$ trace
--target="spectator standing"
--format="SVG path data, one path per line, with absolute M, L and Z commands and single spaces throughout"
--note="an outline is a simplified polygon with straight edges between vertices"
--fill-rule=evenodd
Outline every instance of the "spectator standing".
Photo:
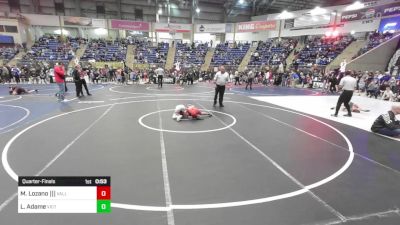
M 235 73 L 234 77 L 235 81 L 234 85 L 238 85 L 237 84 L 241 85 L 240 82 L 239 78 L 240 80 L 239 72 L 237 71 L 235 71 Z
M 73 76 L 74 81 L 76 89 L 76 97 L 81 98 L 79 97 L 83 97 L 82 87 L 82 83 L 80 77 L 81 69 L 80 65 L 76 65 L 74 70 L 72 74 Z
M 11 72 L 12 70 L 12 74 L 15 79 L 15 81 L 18 85 L 20 82 L 20 74 L 21 72 L 18 67 L 14 66 L 13 65 Z
M 40 83 L 43 84 L 47 84 L 47 75 L 48 71 L 49 71 L 47 67 L 45 67 L 41 70 L 40 77 Z
M 250 89 L 251 91 L 252 89 L 252 84 L 254 79 L 254 75 L 255 76 L 253 71 L 251 69 L 248 73 L 248 76 L 246 85 L 245 89 L 246 91 L 249 85 Z
M 88 96 L 92 96 L 91 95 L 89 92 L 86 81 L 85 76 L 86 74 L 87 76 L 88 71 L 84 70 L 81 70 L 80 75 L 81 83 L 82 85 L 85 89 Z M 81 89 L 83 89 L 82 86 Z M 83 92 L 82 95 L 83 97 Z
M 54 74 L 55 80 L 59 88 L 59 90 L 57 94 L 56 94 L 58 98 L 58 101 L 63 101 L 65 96 L 65 71 L 64 66 L 62 62 L 60 62 L 56 64 L 54 68 Z

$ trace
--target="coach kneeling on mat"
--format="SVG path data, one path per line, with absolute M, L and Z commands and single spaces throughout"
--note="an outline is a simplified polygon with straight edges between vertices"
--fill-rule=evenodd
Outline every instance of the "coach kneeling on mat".
M 387 136 L 393 137 L 400 138 L 400 121 L 396 120 L 396 115 L 400 115 L 400 106 L 392 106 L 392 107 L 391 111 L 388 111 L 388 113 L 380 115 L 375 121 L 372 126 L 371 129 L 374 133 L 378 133 Z
M 220 71 L 216 73 L 214 80 L 216 84 L 215 93 L 214 102 L 213 106 L 216 106 L 217 100 L 218 94 L 219 96 L 219 103 L 220 107 L 224 107 L 223 103 L 223 99 L 225 90 L 225 86 L 228 81 L 229 77 L 229 75 L 225 70 L 224 66 L 221 66 L 219 69 Z

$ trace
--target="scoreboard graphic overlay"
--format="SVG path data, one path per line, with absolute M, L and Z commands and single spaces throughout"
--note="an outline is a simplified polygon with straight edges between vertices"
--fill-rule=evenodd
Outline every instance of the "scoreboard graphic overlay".
M 18 183 L 18 213 L 111 213 L 111 177 L 40 177 L 20 176 Z

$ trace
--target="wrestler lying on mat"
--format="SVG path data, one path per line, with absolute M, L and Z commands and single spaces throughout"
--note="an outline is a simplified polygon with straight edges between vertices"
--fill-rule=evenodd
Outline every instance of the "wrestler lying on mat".
M 208 112 L 203 111 L 199 109 L 192 105 L 184 106 L 186 105 L 179 104 L 181 105 L 177 105 L 174 112 L 172 116 L 172 119 L 176 119 L 178 122 L 183 119 L 193 119 L 200 120 L 202 116 L 206 116 L 210 117 L 213 115 Z

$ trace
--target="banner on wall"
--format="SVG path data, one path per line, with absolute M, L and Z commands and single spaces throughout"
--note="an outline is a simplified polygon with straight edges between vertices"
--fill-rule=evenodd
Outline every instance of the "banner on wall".
M 143 31 L 148 32 L 150 28 L 150 24 L 147 22 L 136 21 L 120 20 L 111 20 L 111 28 L 114 29 L 119 29 L 137 31 Z
M 229 33 L 233 33 L 234 31 L 235 24 L 231 23 L 227 23 L 229 24 L 226 24 L 226 32 Z
M 383 5 L 357 10 L 345 12 L 342 13 L 341 18 L 341 22 L 346 22 L 358 20 L 370 19 L 389 16 L 396 15 L 400 14 L 400 2 L 397 2 L 389 4 Z
M 400 30 L 400 16 L 396 16 L 396 17 L 385 18 L 381 20 L 378 31 L 384 33 L 387 32 L 394 32 Z
M 106 28 L 106 20 L 104 19 L 92 19 L 92 27 L 105 28 Z
M 90 18 L 81 17 L 77 17 L 63 16 L 64 27 L 65 26 L 92 26 L 92 19 Z
M 286 19 L 284 22 L 284 29 L 289 29 L 294 27 L 294 19 Z
M 27 20 L 27 24 L 33 25 L 46 26 L 60 26 L 59 16 L 47 15 L 28 14 L 22 14 L 23 17 Z
M 304 14 L 294 19 L 294 23 L 293 26 L 296 27 L 303 27 L 321 25 L 325 25 L 330 23 L 331 19 L 331 14 L 317 15 Z
M 154 23 L 154 29 L 156 32 L 160 32 L 177 33 L 184 33 L 191 32 L 192 28 L 192 26 L 191 24 L 187 24 L 165 23 Z
M 0 35 L 0 44 L 14 44 L 14 37 L 12 36 L 4 35 Z
M 150 65 L 148 64 L 133 64 L 133 68 L 136 69 L 142 70 L 147 69 L 151 68 L 150 67 Z
M 276 21 L 253 21 L 249 22 L 245 22 L 239 23 L 237 25 L 237 32 L 255 32 L 260 31 L 275 30 L 276 28 Z
M 104 68 L 106 64 L 109 68 L 111 67 L 115 69 L 121 68 L 125 67 L 124 66 L 123 62 L 118 62 L 113 61 L 109 62 L 95 62 L 91 64 L 96 68 Z
M 229 33 L 233 31 L 227 31 L 228 26 L 227 25 L 229 24 L 196 24 L 195 27 L 195 32 L 198 33 Z M 230 29 L 233 26 L 229 26 Z

